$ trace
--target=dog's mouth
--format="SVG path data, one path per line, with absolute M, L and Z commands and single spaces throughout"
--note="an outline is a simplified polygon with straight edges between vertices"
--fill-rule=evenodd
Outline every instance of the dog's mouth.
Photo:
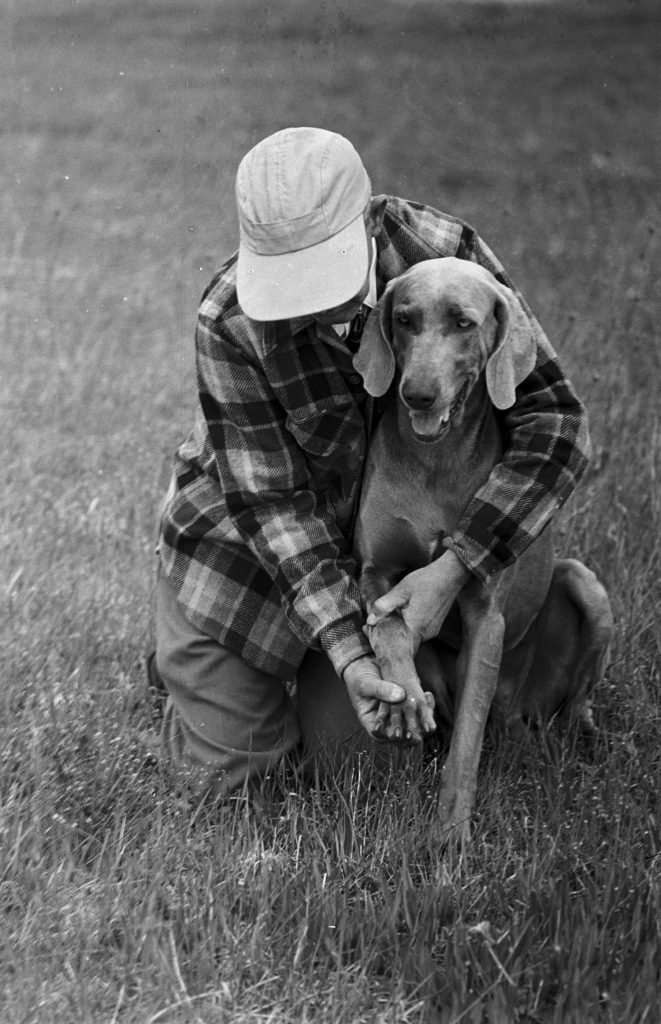
M 446 409 L 429 412 L 424 412 L 408 409 L 413 432 L 417 440 L 426 443 L 432 443 L 442 440 L 450 431 L 453 421 L 462 410 L 470 388 L 470 380 L 466 380 L 451 404 Z

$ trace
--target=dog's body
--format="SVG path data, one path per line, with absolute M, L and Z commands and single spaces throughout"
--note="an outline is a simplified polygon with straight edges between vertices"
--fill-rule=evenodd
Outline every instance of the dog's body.
M 355 537 L 356 552 L 361 566 L 361 586 L 368 608 L 406 574 L 429 564 L 444 553 L 443 538 L 456 529 L 464 510 L 501 458 L 502 440 L 494 406 L 505 409 L 514 402 L 514 388 L 532 369 L 528 326 L 515 297 L 480 266 L 451 258 L 420 263 L 390 285 L 380 305 L 380 337 L 373 333 L 362 355 L 366 388 L 381 394 L 398 366 L 398 397 L 387 406 L 371 443 Z M 485 724 L 491 711 L 509 726 L 555 715 L 577 717 L 584 729 L 591 729 L 590 693 L 604 672 L 612 627 L 609 599 L 594 575 L 577 560 L 555 560 L 551 530 L 548 525 L 517 562 L 484 584 L 475 577 L 464 586 L 436 644 L 422 645 L 415 661 L 414 642 L 400 615 L 389 615 L 369 631 L 384 678 L 404 685 L 408 696 L 404 711 L 383 707 L 380 718 L 384 737 L 397 740 L 404 732 L 415 740 L 434 729 L 432 703 L 422 690 L 432 691 L 438 713 L 453 729 L 441 796 L 444 824 L 466 828 L 473 805 Z

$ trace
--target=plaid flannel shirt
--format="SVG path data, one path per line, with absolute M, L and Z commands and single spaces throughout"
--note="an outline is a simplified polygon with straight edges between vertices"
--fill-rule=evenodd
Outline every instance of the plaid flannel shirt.
M 362 631 L 364 617 L 349 536 L 367 448 L 363 383 L 353 367 L 350 353 L 330 330 L 309 319 L 262 324 L 249 319 L 237 304 L 234 255 L 212 281 L 201 301 L 196 336 L 199 407 L 193 432 L 176 452 L 174 472 L 163 510 L 159 548 L 162 566 L 188 618 L 201 630 L 241 656 L 247 663 L 279 678 L 292 680 L 308 647 L 325 650 L 339 675 L 352 660 L 371 651 Z M 514 561 L 536 538 L 574 488 L 587 463 L 589 444 L 585 411 L 561 369 L 547 338 L 517 291 L 527 313 L 538 351 L 535 369 L 516 391 L 516 404 L 502 415 L 505 454 L 464 512 L 459 528 L 445 543 L 483 581 Z M 470 226 L 428 207 L 388 196 L 383 227 L 377 239 L 377 291 L 418 261 L 441 256 L 458 256 L 484 265 L 506 286 L 515 288 L 500 263 Z

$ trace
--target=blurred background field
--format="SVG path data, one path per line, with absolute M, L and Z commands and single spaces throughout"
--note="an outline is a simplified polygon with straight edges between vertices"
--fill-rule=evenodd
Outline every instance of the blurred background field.
M 2 10 L 0 417 L 5 438 L 0 503 L 1 729 L 2 787 L 0 1017 L 3 1021 L 577 1021 L 657 1022 L 661 917 L 659 805 L 661 713 L 660 297 L 661 10 L 653 0 L 523 4 L 352 0 L 180 0 L 14 0 Z M 531 753 L 488 749 L 473 852 L 463 869 L 432 848 L 426 806 L 400 776 L 375 791 L 359 779 L 333 793 L 289 791 L 260 824 L 238 804 L 222 823 L 182 810 L 155 764 L 139 663 L 149 639 L 155 520 L 173 449 L 189 429 L 194 406 L 193 329 L 199 294 L 237 242 L 232 179 L 243 152 L 269 132 L 291 124 L 315 124 L 347 134 L 362 154 L 376 190 L 427 202 L 470 221 L 497 252 L 542 322 L 591 412 L 593 467 L 559 519 L 559 546 L 595 569 L 610 591 L 618 625 L 612 663 L 595 708 L 602 735 L 592 758 L 543 737 Z M 433 789 L 433 761 L 410 776 Z

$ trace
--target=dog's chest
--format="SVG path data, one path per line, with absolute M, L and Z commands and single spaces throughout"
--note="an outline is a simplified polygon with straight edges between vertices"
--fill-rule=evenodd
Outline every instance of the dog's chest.
M 373 554 L 379 552 L 376 562 L 380 562 L 387 552 L 387 562 L 401 564 L 401 569 L 412 569 L 428 563 L 440 553 L 443 538 L 457 527 L 464 508 L 471 496 L 458 473 L 446 466 L 443 473 L 436 470 L 430 472 L 406 459 L 399 458 L 396 447 L 385 447 L 378 452 L 367 476 L 361 515 L 369 536 L 369 546 Z
M 464 509 L 471 496 L 460 473 L 452 466 L 436 464 L 420 465 L 410 460 L 391 464 L 389 475 L 392 514 L 395 518 L 407 521 L 421 537 L 431 542 L 440 535 L 452 532 L 456 527 Z
M 466 507 L 488 476 L 497 454 L 482 438 L 461 436 L 439 444 L 423 445 L 403 438 L 397 427 L 396 410 L 391 406 L 384 415 L 372 439 L 366 469 L 359 519 L 362 525 L 359 531 L 364 554 L 369 553 L 377 564 L 394 561 L 409 569 L 426 564 L 441 553 L 443 539 L 457 528 Z

